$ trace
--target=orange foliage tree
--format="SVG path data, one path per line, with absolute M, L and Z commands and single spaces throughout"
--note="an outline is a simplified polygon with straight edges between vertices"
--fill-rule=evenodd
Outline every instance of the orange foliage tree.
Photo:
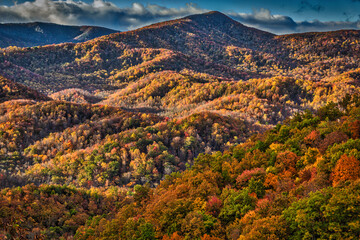
M 355 180 L 359 178 L 360 176 L 360 163 L 355 157 L 351 156 L 350 157 L 345 154 L 341 156 L 336 165 L 332 174 L 333 181 L 333 185 L 337 185 L 339 182 L 349 180 Z

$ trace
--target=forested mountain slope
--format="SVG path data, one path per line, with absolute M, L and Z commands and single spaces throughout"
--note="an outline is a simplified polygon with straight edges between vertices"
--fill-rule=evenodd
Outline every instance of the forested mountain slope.
M 90 149 L 91 155 L 77 154 L 67 157 L 63 153 L 70 153 L 79 148 L 80 144 L 91 145 L 91 136 L 78 142 L 74 139 L 81 130 L 84 134 L 87 129 L 98 128 L 92 132 L 101 138 L 101 132 L 111 130 L 90 122 L 74 131 L 53 134 L 26 150 L 25 155 L 34 157 L 36 163 L 28 168 L 22 178 L 26 177 L 29 182 L 55 182 L 80 185 L 91 188 L 91 190 L 57 185 L 29 185 L 18 188 L 4 188 L 0 194 L 0 220 L 2 237 L 66 238 L 74 235 L 76 239 L 258 239 L 264 237 L 274 239 L 302 239 L 306 237 L 331 239 L 356 238 L 359 234 L 357 226 L 358 219 L 360 166 L 359 153 L 360 120 L 359 115 L 359 97 L 346 96 L 339 105 L 331 103 L 319 109 L 316 115 L 307 112 L 299 114 L 263 134 L 253 136 L 243 143 L 233 145 L 226 151 L 199 155 L 192 166 L 182 173 L 176 172 L 169 175 L 154 189 L 148 184 L 123 187 L 117 187 L 125 183 L 120 172 L 128 166 L 135 171 L 133 177 L 146 173 L 143 181 L 155 180 L 162 171 L 159 164 L 163 163 L 165 174 L 176 160 L 170 155 L 178 150 L 176 146 L 183 146 L 180 135 L 168 146 L 165 133 L 168 126 L 173 126 L 175 132 L 192 128 L 201 138 L 206 139 L 206 131 L 211 128 L 203 122 L 220 121 L 218 116 L 197 116 L 177 122 L 170 121 L 145 127 L 149 122 L 141 122 L 142 126 L 131 133 L 122 137 L 118 133 Z M 11 178 L 3 172 L 1 176 L 2 183 L 17 180 L 21 177 Z M 130 129 L 135 127 L 119 121 L 119 129 Z M 186 140 L 187 151 L 197 151 L 196 147 Z M 123 162 L 126 155 L 135 156 L 129 165 Z M 149 136 L 133 144 L 133 140 L 142 134 Z M 112 113 L 115 109 L 98 109 L 106 115 Z M 235 131 L 229 137 L 241 131 L 228 124 Z M 223 132 L 212 141 L 227 135 Z M 66 140 L 52 140 L 63 136 Z M 134 146 L 128 151 L 126 145 Z
M 326 33 L 300 34 L 278 36 L 245 26 L 218 12 L 209 13 L 191 16 L 181 19 L 155 24 L 136 30 L 108 35 L 83 43 L 20 49 L 16 48 L 4 50 L 1 60 L 0 72 L 43 92 L 50 92 L 77 87 L 92 91 L 98 90 L 103 91 L 118 89 L 150 73 L 168 70 L 179 72 L 189 72 L 195 74 L 207 74 L 219 80 L 246 80 L 250 78 L 259 77 L 287 76 L 315 81 L 340 73 L 358 68 L 359 49 L 358 42 L 359 31 L 342 31 Z M 27 73 L 19 76 L 19 68 Z
M 50 98 L 45 95 L 38 92 L 27 87 L 9 80 L 0 75 L 0 102 L 4 102 L 9 100 L 20 99 L 26 99 L 39 101 L 43 101 L 50 100 Z

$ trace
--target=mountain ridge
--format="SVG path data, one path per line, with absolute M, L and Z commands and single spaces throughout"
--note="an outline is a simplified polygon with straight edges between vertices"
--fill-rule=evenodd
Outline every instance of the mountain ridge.
M 248 27 L 217 11 L 213 11 L 202 14 L 197 14 L 178 19 L 157 23 L 135 30 L 107 35 L 90 40 L 83 43 L 66 43 L 34 49 L 15 49 L 5 50 L 0 59 L 11 64 L 14 68 L 10 68 L 5 64 L 0 64 L 0 72 L 9 77 L 18 69 L 26 69 L 26 74 L 15 79 L 43 92 L 51 93 L 70 88 L 83 88 L 88 91 L 121 89 L 125 85 L 155 71 L 167 70 L 181 72 L 188 71 L 207 74 L 220 80 L 245 80 L 258 77 L 263 78 L 280 74 L 284 76 L 306 78 L 316 81 L 331 75 L 325 71 L 312 71 L 313 67 L 318 68 L 320 64 L 325 64 L 327 68 L 334 68 L 334 72 L 343 72 L 358 68 L 357 56 L 349 53 L 359 51 L 351 41 L 356 41 L 360 31 L 349 31 L 322 33 L 314 33 L 278 36 L 267 32 Z M 348 59 L 352 64 L 343 69 L 336 67 L 339 65 L 329 63 L 340 60 L 332 56 L 339 56 L 341 61 Z M 36 59 L 46 57 L 46 64 Z M 315 47 L 309 46 L 304 49 L 304 44 L 312 43 Z M 54 88 L 48 92 L 46 88 Z M 333 57 L 325 60 L 325 57 Z
M 276 35 L 274 34 L 246 26 L 236 21 L 222 13 L 215 11 L 205 13 L 192 15 L 178 19 L 157 23 L 137 29 L 125 32 L 112 34 L 102 38 L 109 40 L 121 41 L 134 46 L 149 47 L 158 48 L 167 46 L 166 48 L 179 51 L 178 45 L 172 38 L 182 39 L 186 41 L 181 44 L 189 45 L 190 43 L 185 39 L 193 34 L 199 35 L 199 38 L 191 39 L 191 41 L 197 41 L 201 44 L 207 37 L 211 36 L 211 41 L 203 44 L 209 44 L 214 43 L 219 44 L 223 44 L 225 40 L 232 42 L 234 44 L 239 44 L 248 47 L 255 44 L 250 41 L 254 41 L 257 43 L 265 39 L 259 40 L 262 37 L 269 39 Z M 146 42 L 136 42 L 137 36 L 139 34 L 147 34 L 149 38 Z M 161 32 L 166 35 L 162 38 L 157 37 Z M 223 40 L 216 36 L 221 33 Z M 170 43 L 164 45 L 164 41 L 170 41 Z M 202 32 L 206 30 L 208 32 Z
M 53 23 L 39 22 L 32 22 L 28 23 L 6 23 L 0 24 L 0 47 L 4 48 L 9 46 L 26 47 L 32 47 L 53 44 L 58 44 L 66 42 L 81 42 L 93 39 L 94 38 L 117 32 L 119 32 L 114 30 L 102 27 L 92 26 L 80 26 L 62 25 Z

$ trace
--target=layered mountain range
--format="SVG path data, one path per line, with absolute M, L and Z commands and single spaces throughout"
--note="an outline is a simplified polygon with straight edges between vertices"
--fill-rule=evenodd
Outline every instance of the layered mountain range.
M 59 239 L 261 239 L 354 239 L 358 234 L 358 213 L 360 186 L 359 138 L 360 134 L 360 31 L 346 30 L 333 32 L 296 34 L 279 36 L 245 26 L 219 12 L 211 12 L 151 25 L 132 31 L 113 33 L 83 42 L 82 33 L 59 30 L 65 36 L 57 35 L 60 44 L 32 47 L 8 47 L 0 51 L 0 238 Z M 24 39 L 17 45 L 36 43 L 38 34 L 45 34 L 45 26 L 43 31 Z
M 167 116 L 185 116 L 198 111 L 215 111 L 224 115 L 230 115 L 254 122 L 275 124 L 298 111 L 320 108 L 325 101 L 335 101 L 344 96 L 344 88 L 353 93 L 357 92 L 357 86 L 359 66 L 359 31 L 352 30 L 322 33 L 308 33 L 279 36 L 252 28 L 247 27 L 219 12 L 210 12 L 176 20 L 159 23 L 135 30 L 103 36 L 83 43 L 66 43 L 58 45 L 30 48 L 5 49 L 0 57 L 0 73 L 9 78 L 46 94 L 53 94 L 55 99 L 70 100 L 76 102 L 91 102 L 129 109 L 145 109 L 149 112 L 159 112 Z M 336 81 L 350 75 L 351 82 Z M 254 112 L 254 105 L 267 106 Z

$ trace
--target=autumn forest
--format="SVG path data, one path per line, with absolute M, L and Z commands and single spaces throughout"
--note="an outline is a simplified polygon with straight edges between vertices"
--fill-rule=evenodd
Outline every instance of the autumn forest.
M 70 42 L 66 40 L 89 30 L 74 28 L 56 42 L 51 34 L 46 38 L 17 42 L 0 38 L 0 141 L 0 239 L 64 239 L 194 240 L 307 239 L 360 239 L 360 31 L 354 30 L 278 35 L 248 27 L 219 12 L 210 12 L 146 26 L 132 31 L 117 32 L 106 29 L 91 29 L 93 35 Z

